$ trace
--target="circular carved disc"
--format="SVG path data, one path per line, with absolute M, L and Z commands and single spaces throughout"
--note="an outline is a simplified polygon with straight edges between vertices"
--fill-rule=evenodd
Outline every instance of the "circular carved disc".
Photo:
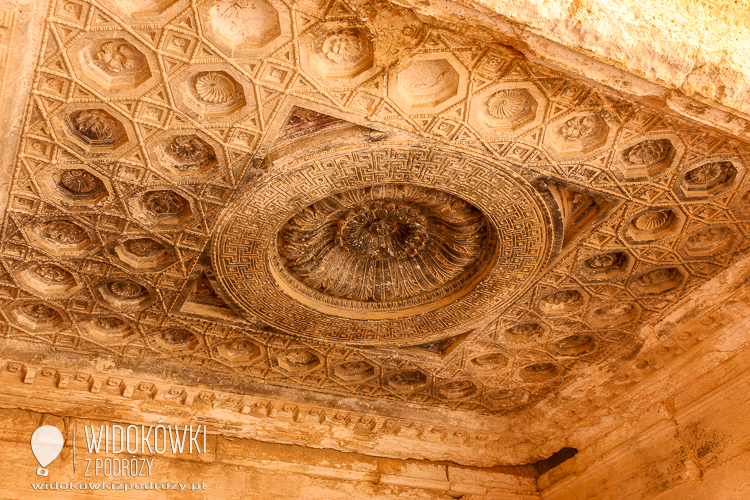
M 280 329 L 300 335 L 356 343 L 405 343 L 433 337 L 458 329 L 498 309 L 524 290 L 547 262 L 551 244 L 550 216 L 540 196 L 526 181 L 506 167 L 456 151 L 430 149 L 418 146 L 370 144 L 327 153 L 288 165 L 251 187 L 225 214 L 214 240 L 213 256 L 219 283 L 236 306 Z

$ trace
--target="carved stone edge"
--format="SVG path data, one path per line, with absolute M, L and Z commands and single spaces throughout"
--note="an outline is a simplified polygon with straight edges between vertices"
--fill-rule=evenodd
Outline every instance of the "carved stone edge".
M 302 403 L 276 398 L 236 394 L 91 370 L 75 370 L 64 364 L 34 363 L 3 357 L 0 361 L 0 407 L 10 407 L 50 413 L 56 410 L 66 415 L 90 418 L 111 418 L 115 415 L 136 415 L 140 418 L 187 418 L 192 423 L 205 423 L 229 435 L 274 442 L 301 443 L 317 447 L 376 454 L 394 458 L 417 458 L 431 460 L 448 460 L 469 465 L 481 466 L 508 465 L 525 462 L 536 447 L 526 437 L 505 433 L 479 431 L 462 426 L 383 416 L 379 414 L 341 410 L 328 406 Z M 316 446 L 308 439 L 311 432 L 318 435 Z M 403 456 L 393 450 L 402 450 Z M 187 409 L 191 416 L 185 417 Z

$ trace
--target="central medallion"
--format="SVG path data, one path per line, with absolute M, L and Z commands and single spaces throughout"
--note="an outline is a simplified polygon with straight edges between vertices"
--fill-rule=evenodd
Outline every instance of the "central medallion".
M 402 184 L 388 184 L 352 190 L 330 196 L 307 207 L 292 217 L 278 233 L 278 251 L 281 263 L 293 278 L 309 288 L 309 298 L 320 294 L 341 299 L 337 305 L 342 308 L 356 310 L 368 303 L 375 306 L 366 309 L 394 310 L 401 309 L 404 315 L 423 312 L 424 307 L 416 307 L 449 295 L 454 299 L 470 290 L 475 283 L 485 275 L 496 253 L 497 240 L 486 219 L 476 207 L 453 195 L 434 189 Z
M 213 240 L 212 259 L 218 285 L 237 312 L 294 335 L 354 344 L 407 345 L 462 333 L 480 319 L 501 309 L 529 288 L 548 261 L 552 248 L 552 218 L 540 193 L 509 165 L 463 150 L 406 144 L 369 143 L 323 152 L 312 157 L 275 163 L 272 169 L 226 209 Z

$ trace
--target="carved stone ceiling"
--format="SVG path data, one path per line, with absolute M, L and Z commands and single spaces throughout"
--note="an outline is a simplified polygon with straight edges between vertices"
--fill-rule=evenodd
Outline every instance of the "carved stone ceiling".
M 600 374 L 636 357 L 646 339 L 641 330 L 665 317 L 681 301 L 734 262 L 749 246 L 748 144 L 683 118 L 532 62 L 516 50 L 444 28 L 393 4 L 320 0 L 95 1 L 65 0 L 51 2 L 33 80 L 2 226 L 0 293 L 4 350 L 10 355 L 44 354 L 40 377 L 58 380 L 70 369 L 71 386 L 92 387 L 91 375 L 76 368 L 91 359 L 107 360 L 111 370 L 143 379 L 128 395 L 152 398 L 156 381 L 172 381 L 167 398 L 186 402 L 182 387 L 196 388 L 202 398 L 217 405 L 219 391 L 252 399 L 259 384 L 294 401 L 317 400 L 373 410 L 378 415 L 414 410 L 435 425 L 457 418 L 481 423 L 546 421 L 538 405 L 564 409 L 591 397 L 557 398 L 573 380 L 593 390 L 610 380 Z M 537 453 L 533 446 L 515 455 L 521 460 Z M 15 374 L 20 365 L 10 361 L 0 369 Z M 106 382 L 117 389 L 123 382 L 120 374 Z

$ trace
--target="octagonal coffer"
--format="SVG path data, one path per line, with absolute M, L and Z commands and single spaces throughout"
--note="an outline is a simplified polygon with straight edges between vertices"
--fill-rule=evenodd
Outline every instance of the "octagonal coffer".
M 125 311 L 130 311 L 143 310 L 152 304 L 155 299 L 156 294 L 152 287 L 141 283 L 133 279 L 124 278 L 115 278 L 101 281 L 92 287 L 92 291 L 96 299 L 108 307 L 116 310 Z
M 346 384 L 359 384 L 367 382 L 374 379 L 378 374 L 378 366 L 372 363 L 364 360 L 351 360 L 339 363 L 332 367 L 331 372 L 332 376 L 340 382 Z
M 13 272 L 15 276 L 21 286 L 35 295 L 46 298 L 51 298 L 69 296 L 75 293 L 80 288 L 79 280 L 73 272 L 53 262 L 42 262 L 25 264 Z
M 685 235 L 681 240 L 678 246 L 678 252 L 687 259 L 709 259 L 731 250 L 735 248 L 739 242 L 739 236 L 734 228 L 729 225 L 711 225 L 693 231 Z
M 90 153 L 109 152 L 126 143 L 128 139 L 125 128 L 120 120 L 116 118 L 107 110 L 97 108 L 77 110 L 68 115 L 65 121 L 67 131 L 70 138 L 78 144 L 81 148 Z
M 620 149 L 616 155 L 614 167 L 626 180 L 647 180 L 659 176 L 678 162 L 681 156 L 682 146 L 678 150 L 675 146 L 676 139 L 664 137 L 644 138 L 635 143 L 631 143 Z
M 114 261 L 134 272 L 158 272 L 168 267 L 177 261 L 174 248 L 170 245 L 150 235 L 138 235 L 125 238 L 121 238 L 109 245 L 108 251 Z
M 228 71 L 222 66 L 214 64 L 199 66 L 192 72 L 176 78 L 171 84 L 175 91 L 175 101 L 178 106 L 188 112 L 195 113 L 203 118 L 214 119 L 230 119 L 238 112 L 246 108 L 255 106 L 255 99 L 251 84 L 238 75 Z
M 282 2 L 274 0 L 218 0 L 205 2 L 199 5 L 199 16 L 203 29 L 204 36 L 217 45 L 231 57 L 257 57 L 268 53 L 291 39 L 291 19 L 289 8 Z
M 261 357 L 262 351 L 258 345 L 248 340 L 242 339 L 237 339 L 232 341 L 223 343 L 217 347 L 218 354 L 225 360 L 235 365 L 242 365 L 249 364 Z
M 21 329 L 35 333 L 52 332 L 59 330 L 66 323 L 67 319 L 64 313 L 56 307 L 48 303 L 41 301 L 24 301 L 11 303 L 5 307 L 5 311 L 10 322 L 15 326 Z
M 431 59 L 427 60 L 417 60 L 397 74 L 398 91 L 406 103 L 413 107 L 435 106 L 456 95 L 458 91 L 459 75 L 449 61 L 445 59 Z
M 103 40 L 96 39 L 91 41 L 79 52 L 79 56 L 83 70 L 88 77 L 95 81 L 103 88 L 108 91 L 124 89 L 134 89 L 150 78 L 152 74 L 145 55 L 126 39 L 122 38 L 112 38 Z
M 352 78 L 373 66 L 371 42 L 367 38 L 362 30 L 348 27 L 333 28 L 317 37 L 312 42 L 312 49 L 310 53 L 310 63 L 313 69 L 324 78 Z
M 621 251 L 611 251 L 599 253 L 587 257 L 578 265 L 578 274 L 584 279 L 588 281 L 594 281 L 610 279 L 626 274 L 633 266 L 634 260 L 628 252 Z
M 65 165 L 38 172 L 37 177 L 41 191 L 50 201 L 60 203 L 68 209 L 79 211 L 86 211 L 95 210 L 110 199 L 112 189 L 108 179 L 86 165 Z
M 175 353 L 182 353 L 194 350 L 203 344 L 202 339 L 191 331 L 185 328 L 169 328 L 150 333 L 151 339 L 157 347 L 164 351 Z
M 104 315 L 100 316 L 91 316 L 84 319 L 78 324 L 84 336 L 93 341 L 105 344 L 116 344 L 127 343 L 134 332 L 133 328 L 127 320 L 115 315 Z
M 644 242 L 653 241 L 672 236 L 679 233 L 685 222 L 685 218 L 681 211 L 675 208 L 660 208 L 656 209 L 652 209 L 641 212 L 631 217 L 624 226 L 623 233 L 626 238 L 634 242 Z
M 730 190 L 736 185 L 739 171 L 734 161 L 725 160 L 723 161 L 709 161 L 690 168 L 681 175 L 676 182 L 675 192 L 682 198 L 689 200 L 707 199 Z
M 574 114 L 559 119 L 550 124 L 545 135 L 545 143 L 560 157 L 564 159 L 587 155 L 600 150 L 612 141 L 610 132 L 611 128 L 610 119 L 598 113 L 584 112 Z
M 43 220 L 37 220 L 31 223 L 25 233 L 32 244 L 53 255 L 66 257 L 81 256 L 93 248 L 92 236 L 80 225 L 66 218 L 54 218 Z
M 312 371 L 322 366 L 324 361 L 321 355 L 309 349 L 300 349 L 292 349 L 279 353 L 276 357 L 276 361 L 279 367 L 283 370 L 290 373 L 304 373 Z

